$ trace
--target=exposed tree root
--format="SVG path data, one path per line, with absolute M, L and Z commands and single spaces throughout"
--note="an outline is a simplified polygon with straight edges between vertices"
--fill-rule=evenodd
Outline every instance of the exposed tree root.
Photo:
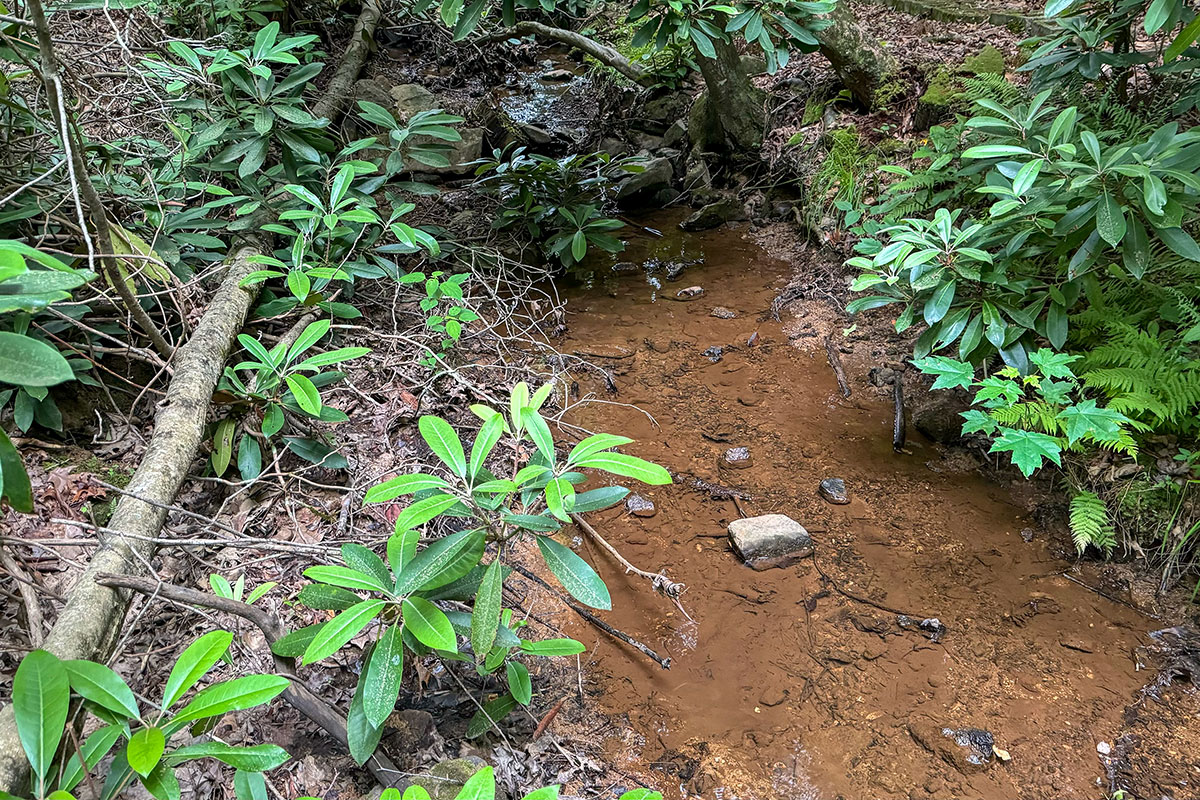
M 531 21 L 520 21 L 512 27 L 486 37 L 487 40 L 494 41 L 529 35 L 533 35 L 544 40 L 556 41 L 578 49 L 589 55 L 629 79 L 640 84 L 647 80 L 647 76 L 641 68 L 631 62 L 615 49 L 576 32 Z

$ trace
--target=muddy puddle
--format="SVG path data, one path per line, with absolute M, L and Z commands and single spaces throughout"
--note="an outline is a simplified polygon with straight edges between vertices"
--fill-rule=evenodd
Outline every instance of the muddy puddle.
M 669 672 L 582 624 L 571 631 L 588 644 L 594 701 L 621 722 L 609 756 L 671 797 L 828 799 L 905 798 L 1100 798 L 1108 784 L 1097 746 L 1114 741 L 1125 709 L 1149 675 L 1136 667 L 1151 621 L 1060 576 L 1073 565 L 1054 556 L 1043 533 L 1004 487 L 952 468 L 939 447 L 910 435 L 908 456 L 892 453 L 892 404 L 864 382 L 871 363 L 867 347 L 843 357 L 855 393 L 843 399 L 817 338 L 788 340 L 789 320 L 773 321 L 767 312 L 792 271 L 734 231 L 684 235 L 668 215 L 647 221 L 666 235 L 633 237 L 621 271 L 599 265 L 568 292 L 569 334 L 558 345 L 608 370 L 619 392 L 611 395 L 600 373 L 580 378 L 580 392 L 599 401 L 571 409 L 566 419 L 590 429 L 624 433 L 638 440 L 628 450 L 660 462 L 683 478 L 673 486 L 639 491 L 657 508 L 653 517 L 632 516 L 623 507 L 594 515 L 595 524 L 634 564 L 688 584 L 683 602 L 694 623 L 587 542 L 580 546 L 611 587 L 615 610 L 604 618 L 673 660 Z M 741 490 L 746 515 L 784 513 L 806 526 L 816 542 L 816 556 L 789 568 L 756 572 L 738 563 L 724 533 L 740 509 L 689 485 L 692 478 Z M 899 624 L 897 614 L 848 598 L 822 579 L 818 567 L 846 593 L 945 624 L 944 636 Z M 834 506 L 817 495 L 818 483 L 828 477 L 843 478 L 852 502 Z M 736 471 L 717 464 L 731 447 L 749 447 L 752 464 Z M 956 742 L 991 743 L 969 728 L 987 732 L 1009 761 Z M 702 286 L 703 296 L 684 302 L 672 299 L 682 288 Z M 717 306 L 734 313 L 729 319 L 712 316 Z

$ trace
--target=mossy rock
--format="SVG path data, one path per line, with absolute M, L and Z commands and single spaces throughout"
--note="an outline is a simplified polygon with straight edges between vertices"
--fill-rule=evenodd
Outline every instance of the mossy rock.
M 924 130 L 952 116 L 960 103 L 960 90 L 953 76 L 945 67 L 941 67 L 934 75 L 924 93 L 919 100 L 913 122 L 915 130 Z
M 993 45 L 987 44 L 978 54 L 966 58 L 963 63 L 963 69 L 977 76 L 988 74 L 995 74 L 1004 75 L 1006 66 L 1003 53 Z
M 422 787 L 428 792 L 432 800 L 454 800 L 465 784 L 467 780 L 486 764 L 482 759 L 471 757 L 445 760 L 432 767 L 427 774 L 413 778 L 412 783 Z

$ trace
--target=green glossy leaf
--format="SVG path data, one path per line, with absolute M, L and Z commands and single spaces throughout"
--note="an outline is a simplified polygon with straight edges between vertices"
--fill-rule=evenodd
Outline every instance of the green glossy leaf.
M 522 652 L 531 655 L 547 657 L 556 657 L 580 654 L 586 650 L 583 644 L 568 637 L 535 641 L 522 640 L 521 645 Z
M 670 473 L 661 466 L 634 456 L 612 452 L 597 452 L 575 461 L 576 466 L 598 469 L 617 475 L 634 479 L 650 485 L 666 485 L 671 483 Z
M 166 740 L 164 732 L 157 727 L 141 728 L 133 734 L 128 743 L 126 751 L 126 761 L 134 771 L 143 776 L 148 776 L 159 763 L 162 758 L 165 748 Z
M 391 625 L 384 632 L 374 646 L 367 667 L 361 679 L 364 683 L 363 710 L 369 723 L 376 728 L 381 727 L 395 708 L 400 689 L 403 672 L 403 643 L 399 626 Z
M 34 387 L 49 387 L 74 379 L 74 373 L 67 361 L 53 346 L 27 335 L 0 330 L 0 383 Z
M 34 650 L 23 658 L 13 678 L 12 704 L 18 737 L 38 786 L 42 786 L 50 774 L 52 763 L 65 729 L 69 702 L 69 681 L 67 671 L 56 657 L 44 650 Z
M 1049 460 L 1056 464 L 1061 464 L 1060 457 L 1061 447 L 1054 437 L 1037 432 L 1012 429 L 1004 429 L 1003 433 L 993 444 L 989 452 L 1009 452 L 1013 462 L 1027 478 L 1043 465 L 1044 460 Z
M 537 540 L 539 549 L 548 567 L 572 596 L 581 602 L 593 608 L 604 610 L 611 610 L 611 598 L 604 582 L 588 564 L 570 549 L 546 536 L 539 536 Z
M 384 600 L 366 600 L 340 613 L 324 625 L 314 638 L 305 651 L 300 663 L 309 664 L 330 656 L 362 631 L 383 609 L 386 604 Z
M 492 649 L 500 622 L 503 582 L 503 571 L 500 559 L 498 555 L 486 568 L 476 596 L 472 616 L 470 641 L 477 662 L 481 661 Z
M 94 703 L 130 719 L 139 719 L 140 713 L 134 694 L 127 684 L 112 670 L 106 666 L 91 661 L 81 660 L 63 661 L 72 690 L 77 694 Z
M 412 596 L 404 599 L 402 603 L 402 612 L 405 628 L 420 642 L 432 648 L 457 653 L 457 640 L 452 626 L 444 613 L 430 602 L 420 597 Z
M 528 706 L 532 699 L 532 684 L 528 669 L 518 661 L 508 661 L 506 665 L 506 677 L 510 692 L 520 704 Z
M 233 638 L 233 633 L 217 630 L 203 635 L 186 648 L 172 668 L 164 688 L 162 709 L 169 709 L 213 667 L 227 652 Z
M 222 715 L 231 711 L 242 710 L 264 704 L 283 692 L 291 683 L 287 678 L 275 675 L 252 675 L 234 679 L 210 686 L 198 692 L 188 704 L 172 720 L 172 724 Z
M 417 473 L 398 476 L 369 488 L 364 497 L 364 503 L 386 502 L 403 495 L 410 494 L 429 489 L 444 489 L 450 486 L 444 479 L 431 475 Z
M 420 418 L 418 425 L 420 433 L 430 448 L 451 470 L 454 474 L 465 478 L 467 464 L 461 441 L 450 425 L 443 419 L 428 415 Z

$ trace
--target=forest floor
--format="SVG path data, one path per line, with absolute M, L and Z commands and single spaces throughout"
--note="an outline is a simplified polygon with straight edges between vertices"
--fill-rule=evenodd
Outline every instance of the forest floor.
M 880 315 L 852 321 L 843 312 L 850 275 L 841 266 L 845 242 L 832 215 L 767 187 L 812 180 L 824 152 L 818 144 L 828 127 L 853 124 L 868 147 L 893 153 L 895 139 L 913 140 L 918 99 L 937 64 L 958 64 L 990 43 L 1014 63 L 1021 35 L 987 22 L 937 22 L 866 4 L 858 15 L 896 54 L 906 84 L 888 111 L 865 116 L 838 104 L 818 126 L 804 119 L 805 97 L 834 84 L 818 57 L 799 58 L 782 73 L 758 78 L 772 92 L 772 126 L 763 148 L 767 169 L 716 177 L 745 201 L 748 219 L 700 235 L 671 232 L 683 211 L 628 212 L 630 249 L 616 258 L 595 258 L 566 280 L 507 261 L 485 273 L 494 290 L 472 297 L 488 313 L 447 364 L 426 369 L 415 355 L 425 336 L 420 310 L 374 288 L 358 299 L 368 318 L 338 328 L 340 343 L 372 346 L 327 401 L 352 419 L 335 430 L 346 470 L 304 466 L 283 452 L 253 488 L 210 476 L 189 480 L 169 519 L 170 538 L 193 543 L 166 549 L 155 571 L 166 581 L 204 588 L 213 573 L 278 584 L 264 600 L 294 628 L 320 620 L 294 603 L 304 569 L 348 541 L 382 547 L 398 508 L 361 506 L 364 489 L 428 459 L 414 423 L 424 413 L 466 421 L 469 402 L 500 404 L 514 382 L 552 374 L 569 386 L 571 401 L 554 409 L 565 435 L 587 429 L 629 433 L 639 454 L 663 463 L 684 479 L 651 495 L 653 517 L 606 511 L 595 523 L 633 562 L 689 584 L 680 610 L 580 543 L 613 589 L 615 611 L 605 618 L 675 661 L 669 673 L 577 619 L 549 592 L 514 575 L 506 604 L 527 616 L 536 635 L 573 635 L 590 647 L 578 660 L 544 660 L 533 673 L 535 700 L 479 739 L 466 738 L 467 723 L 500 681 L 417 658 L 381 746 L 403 769 L 419 774 L 448 758 L 486 759 L 509 794 L 557 781 L 588 797 L 646 784 L 677 798 L 1102 798 L 1121 788 L 1132 798 L 1200 797 L 1199 637 L 1151 632 L 1197 622 L 1185 593 L 1159 595 L 1156 577 L 1134 559 L 1078 562 L 1061 523 L 1063 500 L 1050 483 L 1017 481 L 970 448 L 940 443 L 913 429 L 904 455 L 892 453 L 891 375 L 904 381 L 910 426 L 954 412 L 931 404 L 923 381 L 902 367 L 911 344 Z M 63 441 L 24 439 L 39 513 L 2 520 L 51 617 L 96 545 L 95 534 L 144 451 L 153 408 L 86 412 L 81 400 Z M 421 83 L 466 117 L 527 89 L 512 64 L 534 75 L 546 53 L 523 45 L 492 53 L 450 49 L 445 35 L 396 28 L 363 74 L 382 86 Z M 372 793 L 371 779 L 293 709 L 278 703 L 215 730 L 226 742 L 275 742 L 294 755 L 270 780 L 281 797 L 355 798 Z M 273 667 L 260 633 L 242 622 L 139 598 L 114 667 L 133 683 L 159 684 L 181 644 L 218 625 L 237 632 L 227 676 Z M 723 532 L 742 513 L 789 513 L 817 540 L 816 558 L 793 569 L 751 573 L 730 555 Z M 644 142 L 627 127 L 637 112 L 618 88 L 581 81 L 551 98 L 553 113 L 583 130 L 589 145 L 615 138 L 635 153 Z M 463 177 L 417 209 L 418 221 L 455 230 L 461 243 L 488 239 L 488 207 L 475 203 Z M 356 654 L 352 645 L 333 662 L 304 670 L 309 687 L 342 708 L 354 691 Z M 16 589 L 5 587 L 0 673 L 12 675 L 27 622 Z M 184 799 L 220 795 L 224 773 L 216 766 L 195 766 Z M 816 484 L 826 476 L 845 479 L 853 501 L 835 507 L 816 497 Z M 996 747 L 977 758 L 943 731 L 985 730 Z M 840 395 L 823 344 L 832 334 L 844 359 L 852 394 Z M 718 466 L 722 451 L 749 446 L 754 465 L 735 472 Z M 694 303 L 671 299 L 677 289 L 695 284 L 706 290 Z M 704 487 L 729 486 L 746 496 L 739 504 Z M 919 621 L 937 617 L 945 635 L 920 629 Z M 1037 14 L 1024 3 L 1005 3 L 998 10 Z

